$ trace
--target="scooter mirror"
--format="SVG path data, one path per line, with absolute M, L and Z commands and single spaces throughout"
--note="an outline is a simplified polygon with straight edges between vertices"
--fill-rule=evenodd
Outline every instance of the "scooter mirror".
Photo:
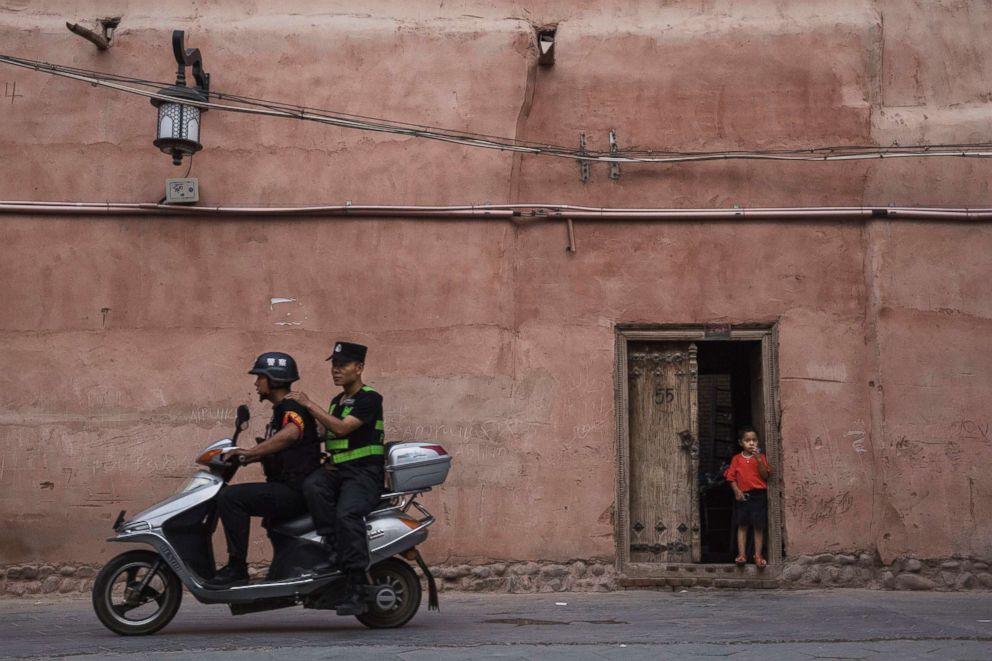
M 247 424 L 250 419 L 250 412 L 247 406 L 242 404 L 236 409 L 236 426 L 233 438 L 232 439 L 236 445 L 237 439 L 240 433 L 247 428 Z
M 246 423 L 250 420 L 250 413 L 249 408 L 243 404 L 238 406 L 236 414 L 236 426 L 240 429 Z

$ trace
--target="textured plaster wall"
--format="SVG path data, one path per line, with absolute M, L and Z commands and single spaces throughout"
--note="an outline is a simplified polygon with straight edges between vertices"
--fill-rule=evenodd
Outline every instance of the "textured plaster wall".
M 0 331 L 5 367 L 0 376 L 0 562 L 43 560 L 99 561 L 112 550 L 103 540 L 118 509 L 138 510 L 169 493 L 190 473 L 192 455 L 230 428 L 233 407 L 252 393 L 246 365 L 263 349 L 290 350 L 304 366 L 301 389 L 322 400 L 333 392 L 323 359 L 332 340 L 346 336 L 372 346 L 367 379 L 386 394 L 388 438 L 437 438 L 456 455 L 452 477 L 426 501 L 440 518 L 429 546 L 433 561 L 613 557 L 615 323 L 779 322 L 786 555 L 863 550 L 894 558 L 992 555 L 989 402 L 992 298 L 986 285 L 992 230 L 980 224 L 792 222 L 774 223 L 587 223 L 576 225 L 578 253 L 566 254 L 563 226 L 406 220 L 65 218 L 0 216 Z M 172 76 L 169 31 L 180 27 L 203 53 L 215 89 L 439 126 L 572 145 L 584 131 L 592 148 L 604 148 L 611 127 L 624 147 L 702 149 L 985 141 L 992 126 L 987 84 L 992 7 L 967 2 L 668 2 L 643 9 L 598 2 L 436 3 L 386 1 L 358 14 L 342 3 L 176 3 L 35 3 L 0 0 L 0 52 L 166 81 Z M 193 161 L 204 204 L 259 205 L 557 202 L 617 207 L 884 205 L 988 206 L 988 161 L 919 160 L 819 164 L 725 163 L 625 167 L 615 183 L 599 165 L 583 185 L 575 163 L 212 111 L 204 119 L 204 150 Z M 18 94 L 0 99 L 1 200 L 157 201 L 166 177 L 184 174 L 151 146 L 154 113 L 146 100 L 3 66 L 0 81 Z M 114 13 L 124 16 L 113 49 L 101 54 L 63 27 Z M 558 22 L 557 64 L 537 69 L 532 26 Z M 260 433 L 266 407 L 255 402 L 253 434 Z

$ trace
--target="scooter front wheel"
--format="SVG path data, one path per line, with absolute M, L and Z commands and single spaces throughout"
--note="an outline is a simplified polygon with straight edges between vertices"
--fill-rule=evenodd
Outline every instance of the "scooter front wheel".
M 95 578 L 92 594 L 93 606 L 100 621 L 110 630 L 122 635 L 146 635 L 156 632 L 171 621 L 180 607 L 182 595 L 182 585 L 179 579 L 157 553 L 144 550 L 135 550 L 120 554 L 107 563 Z
M 407 623 L 416 613 L 420 605 L 422 593 L 420 581 L 417 575 L 407 563 L 395 558 L 389 558 L 371 567 L 369 572 L 376 595 L 366 613 L 355 616 L 361 623 L 372 629 L 399 627 Z

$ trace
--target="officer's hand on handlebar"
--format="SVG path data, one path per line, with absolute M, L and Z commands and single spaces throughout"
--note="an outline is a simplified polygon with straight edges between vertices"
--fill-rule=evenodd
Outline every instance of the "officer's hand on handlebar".
M 224 452 L 223 459 L 226 463 L 243 465 L 249 462 L 245 449 L 237 448 Z

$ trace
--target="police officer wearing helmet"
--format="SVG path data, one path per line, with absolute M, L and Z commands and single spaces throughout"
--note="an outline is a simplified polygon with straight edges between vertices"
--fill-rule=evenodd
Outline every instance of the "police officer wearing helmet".
M 337 342 L 330 358 L 334 383 L 343 389 L 331 402 L 326 413 L 303 393 L 292 393 L 286 396 L 302 404 L 326 428 L 325 447 L 330 456 L 323 467 L 312 474 L 304 481 L 303 492 L 316 525 L 316 531 L 334 551 L 334 560 L 348 578 L 349 594 L 336 608 L 339 615 L 361 614 L 365 609 L 363 590 L 370 561 L 364 517 L 368 515 L 379 501 L 384 482 L 384 436 L 382 396 L 362 381 L 367 346 L 347 342 Z
M 261 461 L 267 482 L 233 485 L 223 489 L 217 498 L 219 515 L 224 527 L 229 557 L 228 563 L 206 586 L 214 588 L 223 588 L 248 581 L 247 558 L 251 515 L 280 520 L 305 514 L 307 506 L 301 490 L 304 478 L 320 466 L 320 454 L 317 427 L 313 417 L 303 406 L 287 397 L 292 383 L 299 379 L 296 362 L 289 354 L 278 352 L 268 352 L 259 355 L 249 373 L 256 375 L 255 386 L 261 402 L 267 400 L 273 404 L 272 418 L 266 429 L 265 437 L 252 449 L 237 448 L 225 454 L 225 458 L 238 457 L 245 463 Z

